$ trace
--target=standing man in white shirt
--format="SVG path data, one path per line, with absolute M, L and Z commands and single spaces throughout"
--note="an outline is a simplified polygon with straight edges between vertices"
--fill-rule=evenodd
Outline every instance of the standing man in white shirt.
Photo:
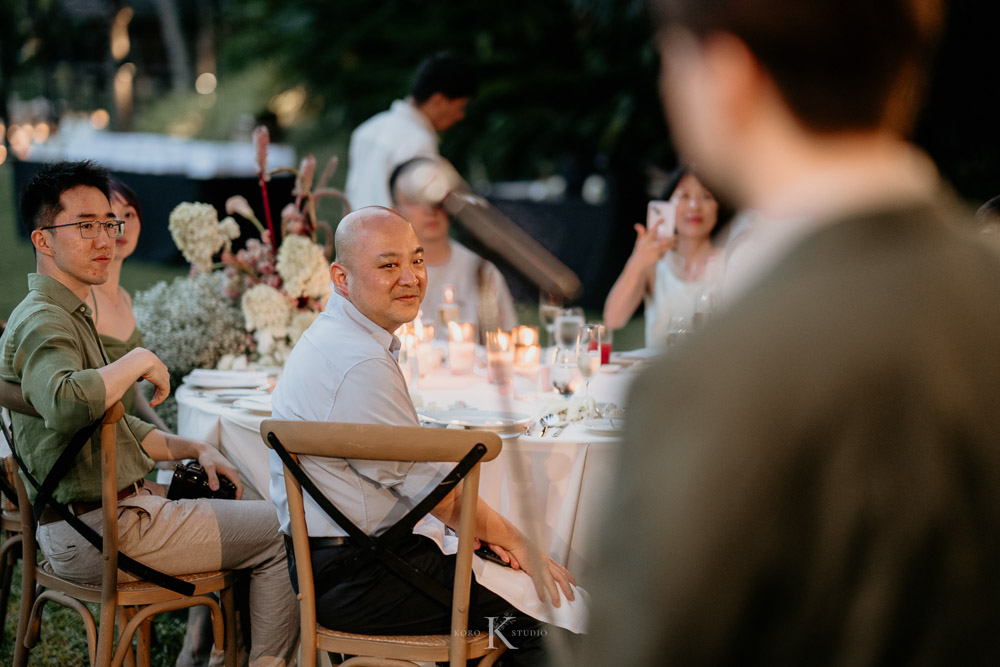
M 408 98 L 394 101 L 389 109 L 374 116 L 357 127 L 352 134 L 349 149 L 349 167 L 346 183 L 346 195 L 353 208 L 374 205 L 388 207 L 392 206 L 388 182 L 393 169 L 399 164 L 417 155 L 438 157 L 439 134 L 464 118 L 467 104 L 478 88 L 478 81 L 467 60 L 449 52 L 439 52 L 422 62 L 418 68 Z
M 354 210 L 339 223 L 336 234 L 336 260 L 330 268 L 335 289 L 325 310 L 300 339 L 289 357 L 273 397 L 273 417 L 280 419 L 416 426 L 420 425 L 396 360 L 401 341 L 391 332 L 416 317 L 426 286 L 423 250 L 410 224 L 396 213 L 378 206 Z M 351 632 L 386 634 L 436 634 L 450 631 L 450 610 L 383 568 L 377 560 L 363 560 L 353 567 L 339 567 L 356 557 L 361 547 L 352 544 L 343 530 L 308 497 L 305 508 L 315 576 L 318 621 L 327 628 Z M 350 460 L 319 457 L 301 457 L 302 469 L 347 517 L 369 535 L 380 535 L 435 486 L 452 467 L 447 464 Z M 503 658 L 506 665 L 538 664 L 544 656 L 539 624 L 490 591 L 474 583 L 469 620 L 471 630 L 488 628 L 487 616 L 513 614 L 521 643 Z M 528 563 L 528 539 L 513 525 L 480 500 L 476 533 L 517 570 Z M 444 555 L 432 540 L 412 533 L 392 551 L 447 587 L 453 582 L 455 557 Z M 281 460 L 271 451 L 270 492 L 284 534 L 291 534 Z M 561 592 L 572 600 L 572 576 L 567 570 L 544 555 L 546 592 L 558 607 Z M 459 519 L 461 485 L 442 500 L 430 514 L 454 527 Z M 286 542 L 292 569 L 295 556 Z
M 445 302 L 445 289 L 450 288 L 453 302 L 459 309 L 458 321 L 476 323 L 481 336 L 484 331 L 499 328 L 510 330 L 519 324 L 509 289 L 503 276 L 495 265 L 450 237 L 450 219 L 443 206 L 413 200 L 398 186 L 400 179 L 412 170 L 434 162 L 434 158 L 416 157 L 401 163 L 393 170 L 389 180 L 395 210 L 410 222 L 423 248 L 428 285 L 423 304 L 423 323 L 434 323 L 439 306 Z M 436 322 L 436 337 L 444 339 L 448 337 L 447 329 Z

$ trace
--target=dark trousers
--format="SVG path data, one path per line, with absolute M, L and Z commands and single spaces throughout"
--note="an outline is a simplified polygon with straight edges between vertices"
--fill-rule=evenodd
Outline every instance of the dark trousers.
M 312 562 L 317 603 L 317 620 L 323 627 L 346 632 L 393 635 L 414 634 L 450 634 L 451 610 L 386 569 L 374 559 L 363 557 L 347 571 L 340 567 L 360 550 L 350 544 L 312 550 Z M 510 603 L 472 580 L 470 598 L 469 630 L 487 633 L 492 627 L 495 632 L 494 645 L 510 644 L 502 662 L 506 666 L 546 665 L 543 641 L 547 630 L 543 624 L 513 607 Z M 432 540 L 411 534 L 391 550 L 396 554 L 451 590 L 454 579 L 456 557 L 444 555 Z M 294 554 L 289 550 L 288 563 L 293 585 L 297 587 Z

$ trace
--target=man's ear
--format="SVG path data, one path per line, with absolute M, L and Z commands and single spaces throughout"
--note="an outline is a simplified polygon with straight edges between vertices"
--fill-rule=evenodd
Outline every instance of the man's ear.
M 343 296 L 348 296 L 348 281 L 347 268 L 342 264 L 338 262 L 333 262 L 330 267 L 330 275 L 335 289 Z
M 31 232 L 30 239 L 36 251 L 48 256 L 52 256 L 53 252 L 48 243 L 48 239 L 41 229 L 37 229 Z
M 737 127 L 742 127 L 752 119 L 756 111 L 756 107 L 769 82 L 749 48 L 739 39 L 731 35 L 721 33 L 706 37 L 702 45 L 704 61 L 714 83 L 712 96 L 714 102 L 725 112 L 725 116 Z

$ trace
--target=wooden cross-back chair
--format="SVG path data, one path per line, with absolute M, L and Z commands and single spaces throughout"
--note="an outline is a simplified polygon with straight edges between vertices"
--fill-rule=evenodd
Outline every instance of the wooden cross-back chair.
M 343 667 L 413 665 L 414 661 L 449 662 L 452 667 L 465 667 L 467 659 L 483 658 L 478 664 L 483 667 L 495 664 L 506 645 L 498 641 L 494 649 L 486 633 L 472 634 L 467 632 L 476 510 L 477 506 L 480 464 L 495 459 L 502 447 L 499 435 L 491 432 L 320 422 L 269 420 L 262 421 L 260 432 L 266 444 L 297 464 L 301 455 L 393 461 L 462 462 L 457 468 L 468 469 L 464 474 L 457 560 L 451 595 L 452 610 L 450 635 L 420 635 L 392 636 L 356 634 L 324 628 L 317 623 L 315 590 L 304 507 L 302 484 L 285 462 L 284 473 L 298 581 L 300 608 L 301 665 L 314 667 L 317 649 L 353 657 L 342 663 Z M 353 526 L 340 526 L 346 531 L 357 530 Z
M 115 424 L 123 417 L 124 411 L 120 401 L 105 413 L 100 426 L 102 485 L 103 565 L 100 585 L 77 584 L 59 577 L 45 561 L 37 563 L 36 520 L 21 475 L 15 475 L 22 540 L 23 563 L 22 574 L 22 594 L 14 657 L 15 667 L 27 665 L 28 654 L 39 638 L 42 608 L 47 601 L 57 602 L 79 613 L 85 625 L 90 662 L 101 667 L 122 665 L 126 660 L 132 661 L 132 639 L 137 638 L 137 664 L 148 666 L 150 659 L 150 626 L 152 618 L 159 613 L 201 605 L 210 607 L 215 645 L 225 652 L 226 666 L 235 667 L 237 657 L 233 605 L 232 572 L 218 571 L 177 576 L 193 592 L 188 596 L 146 581 L 119 581 L 118 523 Z M 39 414 L 23 398 L 18 384 L 0 380 L 0 405 L 11 411 L 34 416 Z M 100 622 L 98 626 L 84 603 L 100 604 Z M 114 642 L 116 617 L 120 626 L 117 647 Z M 210 593 L 220 593 L 223 607 L 212 597 Z M 12 451 L 23 445 L 11 439 Z

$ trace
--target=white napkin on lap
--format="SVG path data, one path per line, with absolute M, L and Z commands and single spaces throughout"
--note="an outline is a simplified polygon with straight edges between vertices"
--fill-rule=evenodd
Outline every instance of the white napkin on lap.
M 561 607 L 553 607 L 539 599 L 531 576 L 526 573 L 485 560 L 479 557 L 473 557 L 473 573 L 478 583 L 505 599 L 522 612 L 544 622 L 564 628 L 578 634 L 585 633 L 589 614 L 589 594 L 581 587 L 573 586 L 575 599 L 571 601 L 564 597 L 560 589 Z M 442 522 L 431 516 L 427 516 L 416 525 L 413 532 L 433 540 L 446 555 L 457 554 L 458 538 Z

